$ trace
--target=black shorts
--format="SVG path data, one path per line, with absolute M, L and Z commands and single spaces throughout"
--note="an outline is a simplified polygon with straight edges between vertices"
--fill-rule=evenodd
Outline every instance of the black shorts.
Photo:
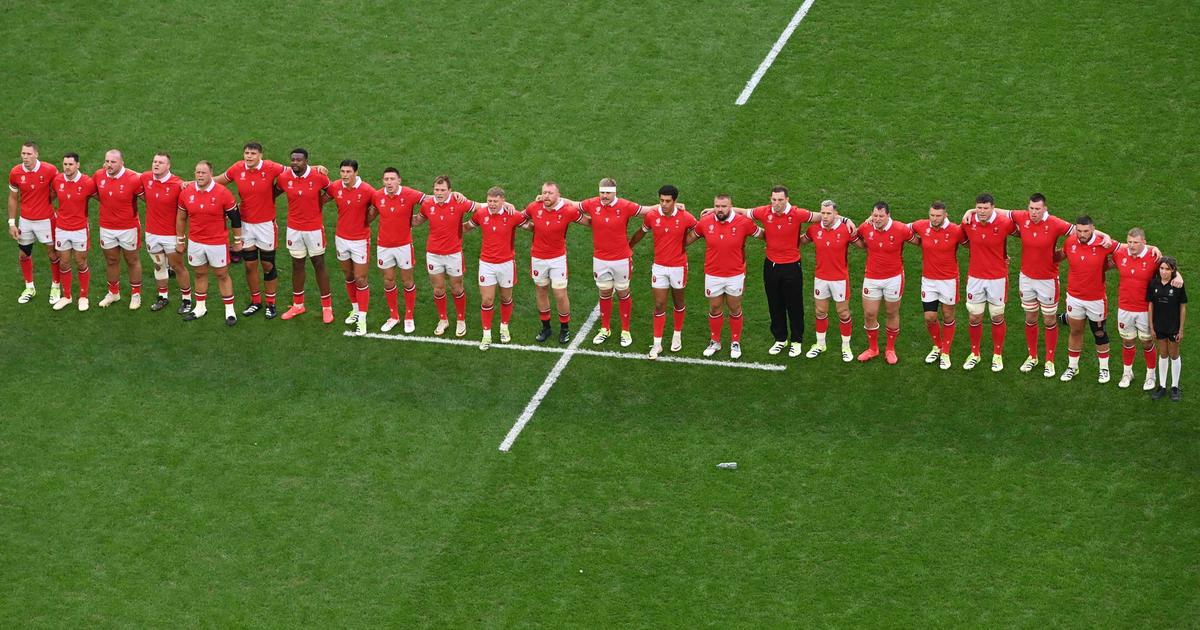
M 1164 331 L 1155 329 L 1155 335 L 1158 340 L 1165 340 L 1175 342 L 1178 334 L 1178 330 L 1168 331 Z

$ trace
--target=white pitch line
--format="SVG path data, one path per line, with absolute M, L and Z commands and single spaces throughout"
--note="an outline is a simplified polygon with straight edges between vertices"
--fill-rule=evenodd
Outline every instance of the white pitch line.
M 650 359 L 647 354 L 627 353 L 621 353 L 583 349 L 576 351 L 578 355 L 606 357 L 650 361 L 664 363 L 676 363 L 752 369 L 771 371 L 783 371 L 787 369 L 786 365 L 781 364 L 727 361 L 679 356 L 661 355 L 656 359 Z
M 740 106 L 745 104 L 766 72 L 772 64 L 794 31 L 812 6 L 815 0 L 806 0 L 795 14 L 757 69 L 749 80 L 736 100 L 735 104 Z
M 392 341 L 402 341 L 474 347 L 478 348 L 480 342 L 465 339 L 402 335 L 395 335 L 379 333 L 367 333 L 364 337 L 374 339 L 380 339 Z M 562 353 L 567 350 L 558 347 L 511 344 L 492 344 L 491 349 L 502 349 L 549 353 Z M 347 331 L 342 334 L 347 337 L 353 337 L 358 336 L 352 331 Z
M 698 358 L 682 356 L 662 355 L 656 360 L 651 360 L 646 354 L 617 352 L 577 348 L 574 354 L 579 355 L 635 360 L 655 361 L 661 363 L 675 363 L 761 370 L 766 371 L 785 371 L 788 366 L 781 364 L 731 361 Z M 473 347 L 477 348 L 479 342 L 465 339 L 371 333 L 367 333 L 364 338 Z M 569 348 L 516 344 L 497 344 L 493 343 L 490 349 L 512 350 L 562 354 L 567 352 Z M 356 337 L 354 331 L 347 331 L 342 334 L 347 337 Z
M 533 416 L 542 401 L 561 374 L 599 317 L 599 305 L 597 305 L 576 334 L 574 338 L 550 371 L 522 412 L 508 432 L 499 447 L 500 452 L 508 452 L 523 429 Z

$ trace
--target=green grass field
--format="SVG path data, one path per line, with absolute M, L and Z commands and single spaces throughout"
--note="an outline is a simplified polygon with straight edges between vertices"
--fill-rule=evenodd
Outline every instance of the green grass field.
M 37 252 L 38 298 L 20 307 L 16 243 L 6 242 L 0 288 L 0 617 L 5 627 L 368 626 L 860 626 L 1195 627 L 1200 616 L 1200 442 L 1187 337 L 1181 405 L 1095 383 L 1094 352 L 1085 349 L 1083 374 L 1070 385 L 1016 372 L 1024 350 L 1014 292 L 1005 373 L 940 371 L 920 363 L 927 346 L 916 290 L 920 253 L 909 249 L 900 366 L 770 357 L 759 242 L 749 246 L 744 361 L 787 363 L 782 373 L 575 356 L 509 453 L 496 449 L 559 355 L 347 338 L 311 313 L 291 322 L 245 319 L 229 330 L 215 317 L 185 325 L 172 312 L 49 310 L 45 254 Z M 922 218 L 931 199 L 946 199 L 955 218 L 983 190 L 1010 208 L 1040 190 L 1060 217 L 1088 212 L 1114 236 L 1137 224 L 1197 278 L 1200 260 L 1188 217 L 1199 202 L 1200 15 L 1189 2 L 817 1 L 745 107 L 733 102 L 800 2 L 269 3 L 252 8 L 225 0 L 84 6 L 27 1 L 1 20 L 0 151 L 15 165 L 21 141 L 37 139 L 47 162 L 76 150 L 91 173 L 114 146 L 140 171 L 163 149 L 186 179 L 199 158 L 228 167 L 254 139 L 278 162 L 297 144 L 325 165 L 356 157 L 373 185 L 384 166 L 398 166 L 407 184 L 427 191 L 442 171 L 472 198 L 499 183 L 522 205 L 550 178 L 571 198 L 590 197 L 600 176 L 617 177 L 622 195 L 649 204 L 660 184 L 675 183 L 693 210 L 727 190 L 739 205 L 765 203 L 770 185 L 786 182 L 797 205 L 813 208 L 830 196 L 857 222 L 882 197 L 902 220 Z M 569 242 L 576 327 L 594 307 L 588 232 L 574 229 Z M 684 355 L 699 357 L 706 339 L 700 245 L 694 245 Z M 649 242 L 636 248 L 634 350 L 649 347 Z M 515 342 L 529 343 L 537 325 L 531 281 L 516 287 Z M 435 318 L 429 285 L 419 273 L 418 334 L 430 335 Z M 387 317 L 378 271 L 373 269 L 372 330 Z M 478 294 L 469 288 L 470 338 L 478 333 Z M 103 290 L 101 254 L 92 252 L 94 298 Z M 331 280 L 338 315 L 347 306 L 336 271 Z M 528 262 L 529 234 L 518 235 L 519 269 Z M 469 234 L 467 260 L 474 270 L 479 236 Z M 956 340 L 956 367 L 966 354 L 965 325 Z M 855 349 L 865 344 L 855 298 Z M 241 268 L 234 269 L 239 303 L 247 296 Z M 281 302 L 291 286 L 284 263 Z

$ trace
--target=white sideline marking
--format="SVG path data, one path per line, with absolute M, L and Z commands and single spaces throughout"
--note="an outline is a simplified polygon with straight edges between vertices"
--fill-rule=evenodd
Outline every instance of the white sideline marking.
M 761 370 L 766 371 L 785 371 L 788 366 L 781 364 L 717 360 L 664 354 L 654 361 L 661 363 L 675 363 Z M 364 338 L 461 346 L 478 348 L 478 341 L 464 339 L 376 333 L 367 333 Z M 491 350 L 513 350 L 546 353 L 564 353 L 568 350 L 561 347 L 533 345 L 492 343 Z M 585 349 L 575 349 L 577 355 L 651 361 L 646 354 Z M 342 334 L 347 337 L 356 337 L 354 331 L 347 331 Z
M 795 14 L 757 69 L 749 80 L 736 100 L 735 104 L 740 106 L 745 104 L 766 72 L 772 64 L 794 31 L 812 6 L 815 0 L 806 0 Z
M 770 371 L 783 371 L 787 369 L 786 365 L 781 364 L 727 361 L 661 354 L 658 359 L 650 359 L 647 354 L 631 353 L 621 353 L 583 349 L 576 352 L 579 355 L 618 358 L 650 361 L 668 363 L 677 363 L 763 370 Z
M 540 404 L 569 362 L 599 317 L 599 305 L 597 305 L 576 334 L 574 338 L 552 368 L 545 379 L 508 432 L 499 447 L 500 452 L 507 452 L 536 411 Z

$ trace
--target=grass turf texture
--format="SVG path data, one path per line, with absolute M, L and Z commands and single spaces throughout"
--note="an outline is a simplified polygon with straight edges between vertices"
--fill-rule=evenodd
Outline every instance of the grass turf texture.
M 249 318 L 227 331 L 216 316 L 186 326 L 170 313 L 48 310 L 46 262 L 37 254 L 39 297 L 19 308 L 16 263 L 0 296 L 3 421 L 0 426 L 1 617 L 16 625 L 747 625 L 937 625 L 1185 626 L 1200 618 L 1196 586 L 1200 548 L 1197 433 L 1193 402 L 1150 404 L 1141 392 L 1098 386 L 1090 348 L 1079 381 L 1068 385 L 1015 371 L 1023 355 L 1019 306 L 1010 290 L 1008 370 L 942 373 L 919 362 L 927 346 L 915 293 L 920 255 L 910 249 L 899 367 L 844 365 L 833 356 L 768 373 L 575 357 L 509 455 L 494 449 L 557 357 L 349 339 L 311 313 L 292 323 Z M 1061 217 L 1087 211 L 1114 236 L 1137 224 L 1193 274 L 1199 256 L 1184 215 L 1197 204 L 1196 57 L 1200 19 L 1184 2 L 1039 4 L 954 2 L 817 3 L 745 107 L 731 103 L 796 7 L 791 3 L 506 4 L 499 6 L 276 5 L 251 11 L 224 1 L 87 8 L 29 2 L 0 25 L 8 88 L 1 97 L 0 147 L 36 137 L 48 162 L 79 150 L 90 173 L 114 145 L 140 170 L 163 148 L 185 178 L 198 158 L 228 166 L 247 139 L 261 140 L 276 161 L 298 144 L 327 166 L 353 156 L 373 184 L 384 166 L 397 165 L 408 183 L 424 190 L 441 171 L 473 198 L 498 183 L 523 203 L 550 177 L 575 199 L 590 195 L 600 175 L 616 176 L 624 196 L 648 203 L 661 183 L 676 183 L 694 210 L 725 189 L 742 205 L 764 202 L 771 183 L 789 183 L 798 206 L 832 197 L 857 221 L 882 197 L 904 221 L 921 218 L 931 198 L 947 199 L 956 213 L 983 189 L 1011 208 L 1039 189 Z M 767 360 L 766 311 L 759 283 L 762 244 L 750 245 L 744 361 Z M 571 229 L 572 298 L 577 328 L 595 304 L 586 230 Z M 697 357 L 705 341 L 700 246 L 694 248 L 684 353 Z M 636 251 L 635 348 L 649 344 L 649 242 Z M 525 343 L 537 329 L 532 287 L 524 277 L 516 290 L 515 341 Z M 430 289 L 419 275 L 419 333 L 428 335 L 434 320 Z M 375 269 L 372 328 L 387 316 Z M 99 251 L 92 253 L 94 302 L 104 289 Z M 478 334 L 478 296 L 468 292 L 470 335 Z M 336 271 L 330 278 L 339 317 L 346 304 Z M 479 236 L 469 234 L 467 260 L 473 271 Z M 966 352 L 965 329 L 956 341 L 956 367 Z M 528 234 L 519 235 L 520 267 L 527 261 Z M 733 474 L 712 467 L 732 458 L 741 464 Z M 864 344 L 855 298 L 856 349 Z M 236 268 L 239 303 L 248 294 Z M 290 288 L 284 261 L 281 304 Z

